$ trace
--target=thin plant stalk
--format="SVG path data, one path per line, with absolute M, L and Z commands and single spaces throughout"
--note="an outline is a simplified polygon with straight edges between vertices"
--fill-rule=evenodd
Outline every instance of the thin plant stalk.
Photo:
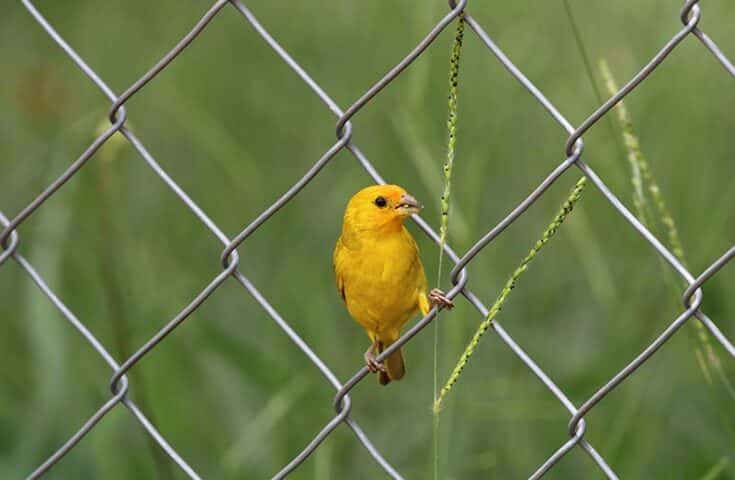
M 448 118 L 447 123 L 448 131 L 447 154 L 443 168 L 444 176 L 444 189 L 441 199 L 441 217 L 439 253 L 437 275 L 437 286 L 441 285 L 441 281 L 444 252 L 449 223 L 449 217 L 452 174 L 455 157 L 456 136 L 458 81 L 460 62 L 464 33 L 464 11 L 458 15 L 455 36 L 450 57 L 448 108 Z M 439 410 L 433 409 L 433 470 L 434 480 L 439 480 Z M 438 390 L 438 351 L 439 327 L 438 314 L 434 321 L 433 356 L 433 404 L 436 404 Z
M 564 9 L 570 24 L 574 39 L 585 69 L 586 74 L 598 105 L 602 105 L 604 102 L 601 91 L 597 84 L 588 52 L 582 37 L 582 33 L 574 15 L 569 0 L 563 0 Z M 613 120 L 609 116 L 605 116 L 605 120 L 613 138 L 615 138 L 615 128 Z M 620 154 L 624 155 L 623 147 L 617 142 L 614 142 Z
M 479 344 L 481 337 L 491 327 L 494 320 L 502 309 L 513 289 L 517 286 L 517 282 L 541 250 L 555 234 L 580 199 L 586 183 L 586 178 L 582 177 L 577 182 L 560 210 L 520 264 L 512 274 L 490 309 L 486 318 L 481 323 L 456 364 L 452 372 L 442 388 L 434 404 L 433 410 L 437 412 L 441 410 L 444 399 L 458 381 L 463 370 L 467 365 Z
M 632 174 L 634 206 L 641 221 L 650 228 L 657 229 L 656 218 L 665 231 L 666 240 L 674 255 L 686 266 L 685 252 L 678 231 L 676 224 L 650 166 L 642 152 L 639 139 L 635 133 L 631 118 L 625 105 L 622 100 L 615 108 L 622 133 Z M 719 357 L 715 351 L 704 327 L 699 321 L 693 322 L 699 344 L 695 349 L 697 360 L 708 384 L 712 384 L 712 376 L 709 367 L 717 371 L 719 379 L 727 378 L 722 371 Z M 600 64 L 600 71 L 609 92 L 613 93 L 617 91 L 618 86 L 606 61 L 602 60 Z M 732 388 L 729 381 L 723 383 L 732 397 Z M 648 197 L 652 199 L 653 207 L 649 207 Z M 653 210 L 655 214 L 647 214 L 649 210 Z M 674 293 L 678 296 L 678 289 Z

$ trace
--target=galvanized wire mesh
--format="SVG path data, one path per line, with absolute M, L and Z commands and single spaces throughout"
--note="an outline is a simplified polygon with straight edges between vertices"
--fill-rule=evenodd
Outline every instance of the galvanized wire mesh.
M 245 289 L 317 368 L 336 392 L 334 400 L 335 416 L 274 478 L 284 478 L 300 466 L 340 424 L 345 423 L 382 469 L 393 479 L 404 478 L 385 458 L 350 415 L 352 402 L 348 392 L 368 375 L 364 366 L 345 383 L 340 382 L 330 369 L 240 270 L 237 249 L 247 238 L 290 201 L 342 150 L 347 150 L 377 183 L 384 183 L 383 179 L 352 139 L 353 129 L 350 120 L 425 51 L 445 28 L 464 10 L 466 23 L 491 53 L 569 135 L 565 145 L 566 158 L 519 204 L 460 257 L 447 245 L 444 252 L 455 263 L 451 276 L 454 287 L 447 293 L 450 298 L 462 296 L 484 317 L 489 312 L 482 301 L 466 287 L 468 276 L 464 269 L 473 258 L 539 199 L 554 182 L 573 167 L 581 170 L 613 207 L 650 245 L 688 285 L 682 296 L 683 310 L 654 341 L 580 406 L 576 406 L 496 320 L 492 327 L 501 340 L 533 373 L 570 413 L 569 439 L 546 459 L 529 478 L 540 478 L 575 446 L 585 451 L 608 478 L 618 478 L 613 469 L 585 438 L 585 417 L 602 399 L 642 365 L 692 317 L 696 318 L 722 346 L 730 356 L 735 357 L 735 347 L 702 310 L 703 296 L 701 287 L 735 256 L 734 246 L 697 276 L 693 275 L 620 201 L 597 174 L 582 159 L 584 134 L 610 112 L 612 108 L 641 83 L 686 39 L 692 36 L 711 52 L 729 74 L 735 77 L 735 66 L 709 37 L 698 28 L 702 12 L 697 0 L 686 0 L 681 12 L 682 27 L 641 70 L 612 97 L 591 114 L 576 128 L 512 62 L 466 9 L 468 0 L 450 1 L 449 11 L 431 30 L 416 47 L 347 109 L 341 109 L 322 88 L 277 42 L 241 0 L 217 0 L 186 35 L 152 68 L 120 95 L 115 94 L 60 35 L 30 0 L 23 0 L 23 5 L 50 37 L 103 93 L 112 103 L 109 115 L 110 125 L 55 181 L 10 220 L 0 212 L 0 222 L 5 226 L 0 235 L 0 266 L 12 259 L 111 368 L 110 397 L 78 430 L 27 478 L 35 479 L 47 473 L 111 410 L 122 404 L 184 473 L 194 479 L 202 478 L 177 452 L 127 395 L 131 387 L 125 374 L 171 333 L 219 287 L 231 278 Z M 336 117 L 336 141 L 296 183 L 231 240 L 167 173 L 156 161 L 136 135 L 126 124 L 125 104 L 173 61 L 228 5 L 245 20 Z M 130 357 L 119 363 L 52 290 L 33 266 L 17 250 L 21 240 L 16 230 L 76 174 L 116 132 L 121 133 L 160 179 L 223 245 L 222 270 L 193 300 Z M 380 361 L 419 333 L 437 315 L 434 309 L 405 333 L 396 343 L 379 356 Z M 437 233 L 420 217 L 414 216 L 416 223 L 435 243 L 439 241 Z

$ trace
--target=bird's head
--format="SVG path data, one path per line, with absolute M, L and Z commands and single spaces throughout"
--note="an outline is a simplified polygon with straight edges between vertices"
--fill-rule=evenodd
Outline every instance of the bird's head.
M 377 231 L 386 230 L 400 229 L 404 219 L 412 214 L 417 213 L 422 209 L 422 205 L 401 187 L 396 185 L 374 185 L 361 190 L 350 199 L 345 212 L 345 226 L 360 231 L 373 230 Z

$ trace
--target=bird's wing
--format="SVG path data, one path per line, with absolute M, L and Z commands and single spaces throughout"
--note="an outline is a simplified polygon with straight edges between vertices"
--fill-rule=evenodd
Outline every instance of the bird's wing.
M 428 297 L 428 283 L 426 277 L 424 268 L 420 258 L 419 248 L 413 237 L 406 231 L 407 236 L 410 240 L 410 244 L 413 256 L 415 254 L 415 270 L 413 274 L 415 279 L 417 288 L 416 290 L 418 309 L 424 317 L 430 311 L 431 307 Z
M 422 316 L 426 316 L 431 309 L 431 305 L 429 301 L 428 296 L 426 289 L 423 289 L 423 291 L 419 291 L 418 296 L 418 303 Z
M 341 297 L 346 304 L 346 300 L 344 284 L 344 278 L 342 274 L 342 266 L 343 262 L 341 257 L 345 254 L 345 248 L 340 238 L 337 242 L 335 248 L 333 256 L 333 265 L 337 287 Z

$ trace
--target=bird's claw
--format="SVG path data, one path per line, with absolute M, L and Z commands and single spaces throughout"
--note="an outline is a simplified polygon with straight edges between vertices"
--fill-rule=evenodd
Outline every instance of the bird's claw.
M 441 309 L 445 308 L 451 310 L 454 306 L 453 301 L 446 296 L 442 290 L 435 288 L 429 292 L 428 297 L 429 301 L 432 306 L 437 306 Z
M 376 361 L 376 357 L 370 352 L 365 352 L 364 357 L 365 362 L 366 366 L 371 373 L 377 373 L 378 371 L 385 372 L 387 371 L 385 366 L 383 364 Z

